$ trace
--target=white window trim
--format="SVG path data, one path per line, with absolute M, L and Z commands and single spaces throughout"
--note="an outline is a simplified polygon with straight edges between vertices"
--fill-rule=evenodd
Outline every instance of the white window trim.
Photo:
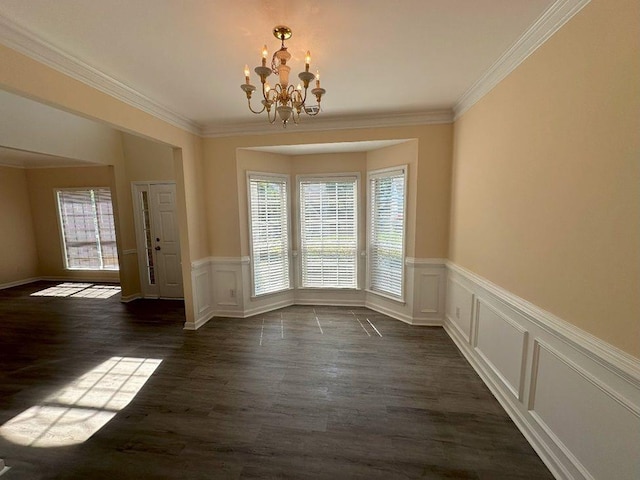
M 295 288 L 299 290 L 316 291 L 320 290 L 341 291 L 348 291 L 350 292 L 362 290 L 360 279 L 360 232 L 361 224 L 360 211 L 361 199 L 360 195 L 361 181 L 361 176 L 360 172 L 339 172 L 335 173 L 307 174 L 300 174 L 296 175 L 295 201 L 296 237 L 296 249 L 293 254 L 295 261 L 296 272 L 295 275 Z M 356 212 L 356 263 L 355 272 L 356 284 L 355 288 L 345 287 L 306 287 L 302 286 L 302 258 L 299 254 L 301 251 L 301 239 L 302 235 L 301 228 L 302 223 L 301 218 L 300 186 L 301 181 L 317 180 L 320 181 L 330 181 L 337 178 L 355 179 L 356 185 L 355 190 Z
M 291 231 L 292 233 L 291 220 L 291 188 L 290 175 L 286 174 L 264 172 L 252 171 L 246 171 L 246 178 L 247 200 L 247 211 L 248 237 L 250 257 L 250 273 L 251 299 L 263 298 L 274 295 L 278 295 L 290 291 L 294 289 L 293 275 L 292 240 Z M 287 226 L 288 242 L 287 246 L 288 252 L 288 261 L 289 288 L 272 292 L 257 294 L 255 292 L 253 238 L 251 208 L 251 179 L 259 179 L 268 181 L 275 179 L 284 180 L 287 190 L 286 200 L 287 216 Z
M 62 213 L 58 197 L 58 192 L 84 191 L 105 189 L 113 193 L 110 186 L 89 186 L 85 187 L 53 188 L 54 203 L 57 212 L 58 232 L 60 240 L 62 258 L 63 260 L 64 270 L 75 272 L 120 272 L 120 258 L 118 258 L 118 269 L 90 269 L 70 268 L 68 264 L 66 241 L 64 237 Z M 116 233 L 116 245 L 118 245 L 118 236 L 116 226 L 116 213 L 112 196 L 111 200 L 114 217 L 114 230 Z
M 366 283 L 365 292 L 376 295 L 386 299 L 405 304 L 406 284 L 406 245 L 408 189 L 408 164 L 405 164 L 386 168 L 368 171 L 367 176 L 366 199 Z M 394 172 L 402 172 L 404 176 L 404 206 L 403 204 L 404 215 L 402 251 L 402 272 L 401 293 L 400 297 L 398 297 L 371 289 L 371 271 L 370 266 L 371 234 L 371 180 L 377 178 L 385 177 Z

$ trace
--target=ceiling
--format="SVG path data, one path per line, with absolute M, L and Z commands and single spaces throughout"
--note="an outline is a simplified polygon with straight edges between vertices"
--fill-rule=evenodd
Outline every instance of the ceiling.
M 355 123 L 368 118 L 399 117 L 451 110 L 478 80 L 552 9 L 568 0 L 361 0 L 191 0 L 187 1 L 169 0 L 1 0 L 0 5 L 0 42 L 34 51 L 37 44 L 41 58 L 64 58 L 69 70 L 83 68 L 92 75 L 100 75 L 129 96 L 144 100 L 163 116 L 185 122 L 202 131 L 215 133 L 236 125 L 265 125 L 266 119 L 249 113 L 240 84 L 244 82 L 243 66 L 257 67 L 263 43 L 273 52 L 280 45 L 270 32 L 277 23 L 291 26 L 294 35 L 287 43 L 292 57 L 292 74 L 302 70 L 305 50 L 312 50 L 312 71 L 319 67 L 327 93 L 322 102 L 323 114 L 314 120 L 351 119 Z M 43 54 L 43 45 L 50 49 Z

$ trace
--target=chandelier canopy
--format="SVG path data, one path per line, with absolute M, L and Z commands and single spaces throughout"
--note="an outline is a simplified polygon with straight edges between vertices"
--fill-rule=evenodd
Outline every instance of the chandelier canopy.
M 319 72 L 315 75 L 309 71 L 311 57 L 309 51 L 306 52 L 305 63 L 305 70 L 297 74 L 302 83 L 298 83 L 297 88 L 289 84 L 289 75 L 291 68 L 287 63 L 291 57 L 284 42 L 293 36 L 290 27 L 279 25 L 273 28 L 273 35 L 281 41 L 281 47 L 273 55 L 270 67 L 266 65 L 268 52 L 266 45 L 262 48 L 262 64 L 254 69 L 255 73 L 259 76 L 262 87 L 262 109 L 254 110 L 251 105 L 251 95 L 257 88 L 250 83 L 250 73 L 249 68 L 246 64 L 244 71 L 245 83 L 240 86 L 245 93 L 250 111 L 256 114 L 260 114 L 266 110 L 269 122 L 273 124 L 278 116 L 285 128 L 290 118 L 297 124 L 302 112 L 310 116 L 316 116 L 319 112 L 322 95 L 326 93 L 325 89 L 321 88 Z M 306 106 L 308 88 L 310 83 L 315 77 L 315 86 L 310 93 L 315 96 L 318 105 Z M 272 73 L 278 75 L 278 81 L 273 88 L 266 80 Z

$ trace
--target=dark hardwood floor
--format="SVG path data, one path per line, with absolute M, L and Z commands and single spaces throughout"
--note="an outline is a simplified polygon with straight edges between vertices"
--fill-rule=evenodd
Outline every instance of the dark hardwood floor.
M 196 332 L 183 331 L 184 313 L 182 302 L 141 300 L 122 305 L 118 295 L 108 299 L 33 297 L 29 294 L 52 284 L 41 282 L 0 291 L 0 455 L 11 468 L 1 479 L 166 479 L 260 478 L 386 479 L 405 478 L 436 479 L 549 479 L 553 477 L 464 358 L 441 328 L 413 327 L 363 308 L 323 307 L 313 307 L 291 307 L 248 319 L 214 319 Z M 14 419 L 32 407 L 45 404 L 66 387 L 84 382 L 97 366 L 114 357 L 163 360 L 129 405 L 121 409 L 109 407 L 116 416 L 84 442 L 65 446 L 25 446 L 11 435 Z M 58 441 L 51 430 L 46 430 L 49 443 Z M 380 331 L 380 337 L 367 319 Z

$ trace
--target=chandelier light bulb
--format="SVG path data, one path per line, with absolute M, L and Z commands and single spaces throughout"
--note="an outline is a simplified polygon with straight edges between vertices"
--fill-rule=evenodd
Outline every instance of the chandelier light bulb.
M 308 73 L 309 70 L 311 58 L 310 50 L 306 52 L 305 61 L 305 71 L 307 71 Z
M 270 93 L 268 92 L 272 89 L 271 88 L 268 82 L 266 83 L 265 84 L 265 93 Z
M 298 92 L 301 92 L 302 91 L 302 87 L 300 83 L 298 83 L 296 88 Z
M 316 78 L 316 88 L 320 88 L 320 74 L 318 69 L 316 72 L 315 80 Z
M 245 65 L 244 69 L 245 81 L 246 84 L 250 84 L 250 71 L 248 65 Z

